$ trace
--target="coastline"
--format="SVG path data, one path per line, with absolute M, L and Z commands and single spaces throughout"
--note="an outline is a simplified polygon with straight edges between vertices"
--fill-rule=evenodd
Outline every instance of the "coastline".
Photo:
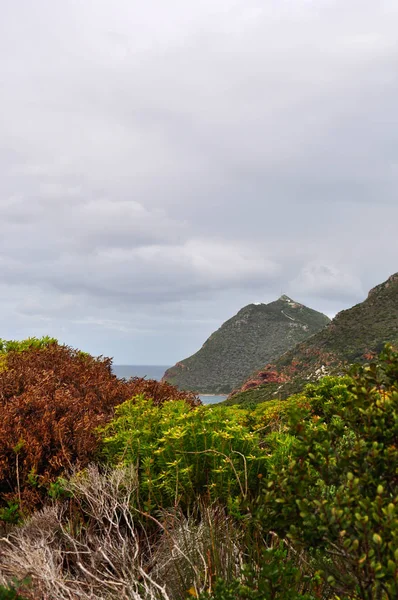
M 215 394 L 207 393 L 203 393 L 197 392 L 198 397 L 199 396 L 208 397 L 212 397 L 216 396 L 219 397 L 223 397 L 227 398 L 228 396 L 228 394 L 221 394 L 213 393 Z

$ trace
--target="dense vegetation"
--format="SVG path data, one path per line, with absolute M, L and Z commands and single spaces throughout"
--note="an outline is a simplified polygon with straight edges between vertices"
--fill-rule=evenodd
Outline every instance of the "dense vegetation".
M 345 377 L 326 377 L 283 401 L 275 400 L 250 407 L 200 406 L 193 397 L 178 398 L 177 390 L 160 385 L 149 390 L 142 381 L 122 382 L 112 376 L 108 359 L 96 359 L 48 340 L 11 349 L 3 355 L 0 387 L 6 430 L 0 446 L 3 536 L 0 542 L 0 599 L 55 600 L 152 600 L 199 598 L 209 600 L 394 600 L 398 593 L 398 353 L 390 345 L 371 363 L 353 368 Z
M 199 403 L 192 394 L 180 392 L 168 384 L 138 378 L 128 381 L 120 380 L 112 374 L 110 358 L 97 358 L 61 345 L 51 338 L 25 340 L 21 343 L 0 341 L 0 498 L 8 500 L 8 507 L 0 509 L 18 515 L 20 510 L 40 504 L 42 495 L 68 467 L 85 467 L 93 458 L 98 446 L 97 428 L 108 421 L 113 415 L 115 406 L 138 394 L 151 398 L 154 404 L 160 404 L 168 400 L 181 398 L 190 405 Z
M 255 370 L 276 359 L 298 343 L 306 339 L 326 326 L 330 320 L 324 315 L 293 301 L 285 295 L 278 300 L 269 304 L 251 304 L 242 309 L 211 335 L 198 352 L 167 370 L 164 379 L 180 388 L 202 393 L 228 393 L 240 386 Z
M 227 404 L 256 403 L 275 398 L 286 398 L 294 393 L 300 392 L 309 380 L 316 380 L 326 374 L 338 374 L 343 372 L 346 366 L 355 362 L 365 362 L 379 353 L 386 342 L 398 344 L 398 273 L 393 275 L 385 282 L 372 289 L 365 301 L 347 310 L 340 312 L 328 326 L 283 355 L 279 359 L 265 367 L 246 381 L 239 393 L 234 394 L 227 400 Z

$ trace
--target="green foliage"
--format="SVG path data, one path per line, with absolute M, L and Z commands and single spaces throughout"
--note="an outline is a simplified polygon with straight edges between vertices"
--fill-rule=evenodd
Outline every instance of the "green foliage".
M 312 414 L 318 415 L 328 420 L 335 414 L 337 409 L 343 406 L 349 401 L 350 391 L 353 381 L 349 374 L 343 377 L 331 376 L 324 376 L 318 383 L 306 384 L 302 397 L 310 404 Z
M 249 413 L 248 418 L 253 429 L 259 431 L 261 430 L 267 434 L 273 431 L 286 431 L 290 413 L 297 407 L 309 407 L 308 398 L 302 395 L 295 395 L 285 400 L 273 400 L 253 405 L 252 409 Z
M 245 402 L 235 404 L 234 399 L 240 396 L 233 397 L 221 405 L 226 406 L 232 406 L 245 410 L 247 421 L 253 429 L 258 431 L 262 430 L 266 433 L 273 431 L 287 431 L 287 427 L 291 414 L 297 411 L 325 417 L 329 414 L 334 414 L 335 406 L 344 404 L 349 394 L 349 387 L 353 380 L 349 376 L 339 377 L 325 376 L 317 383 L 306 384 L 304 391 L 299 394 L 295 394 L 284 400 L 276 399 L 260 403 L 248 401 L 251 395 L 245 396 Z M 261 388 L 247 391 L 256 394 Z
M 17 588 L 13 586 L 5 587 L 1 585 L 0 586 L 0 600 L 24 600 L 26 599 L 18 594 Z
M 48 336 L 44 336 L 40 338 L 32 337 L 22 340 L 8 340 L 0 339 L 0 354 L 6 354 L 9 352 L 21 352 L 32 349 L 41 349 L 49 346 L 58 343 L 56 339 Z
M 179 504 L 186 506 L 200 495 L 226 503 L 233 503 L 235 497 L 246 498 L 257 490 L 265 461 L 265 456 L 259 445 L 259 437 L 245 425 L 245 413 L 239 410 L 202 406 L 192 409 L 183 401 L 170 402 L 160 406 L 154 406 L 152 402 L 142 397 L 137 397 L 118 406 L 114 420 L 102 430 L 103 440 L 103 455 L 111 464 L 133 464 L 138 466 L 140 478 L 140 497 L 146 510 Z
M 246 408 L 254 408 L 257 404 L 264 403 L 266 400 L 278 398 L 278 391 L 281 386 L 281 383 L 268 383 L 260 385 L 256 385 L 256 387 L 235 393 L 226 399 L 222 404 L 229 405 L 236 405 L 243 406 Z
M 247 564 L 242 568 L 240 577 L 230 582 L 218 579 L 215 584 L 212 593 L 206 592 L 198 596 L 202 600 L 250 600 L 315 600 L 315 596 L 310 592 L 311 588 L 316 588 L 317 584 L 316 578 L 310 578 L 302 575 L 300 568 L 288 557 L 287 550 L 281 546 L 263 551 L 262 559 L 259 565 Z
M 68 488 L 68 481 L 63 477 L 58 477 L 55 481 L 50 483 L 48 487 L 47 493 L 49 497 L 55 500 L 60 500 L 71 497 L 71 493 Z
M 11 524 L 15 524 L 19 522 L 21 518 L 20 506 L 18 502 L 9 500 L 6 506 L 0 508 L 0 521 Z
M 363 599 L 394 598 L 398 596 L 398 387 L 398 353 L 387 347 L 377 363 L 353 369 L 351 382 L 345 380 L 340 384 L 327 380 L 317 388 L 309 388 L 310 401 L 315 401 L 318 415 L 302 409 L 291 415 L 290 432 L 296 436 L 296 443 L 291 446 L 292 454 L 274 466 L 270 463 L 268 477 L 258 513 L 265 528 L 271 528 L 279 534 L 285 535 L 308 550 L 315 548 L 321 549 L 324 557 L 333 557 L 332 567 L 329 572 L 326 559 L 323 564 L 330 583 Z M 338 562 L 345 566 L 343 570 L 335 568 Z

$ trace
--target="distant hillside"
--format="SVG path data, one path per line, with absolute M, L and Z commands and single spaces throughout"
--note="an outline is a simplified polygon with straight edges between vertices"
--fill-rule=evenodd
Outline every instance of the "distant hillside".
M 243 308 L 233 317 L 224 323 L 216 332 L 211 335 L 198 352 L 167 370 L 163 379 L 182 389 L 203 393 L 228 393 L 242 384 L 249 375 L 266 363 L 274 360 L 282 354 L 324 327 L 330 322 L 327 316 L 295 302 L 285 295 L 270 304 L 251 304 Z
M 301 343 L 249 379 L 242 387 L 240 392 L 230 397 L 225 403 L 231 404 L 252 402 L 256 403 L 275 398 L 285 398 L 291 394 L 301 390 L 306 383 L 317 379 L 326 374 L 341 373 L 348 364 L 367 360 L 380 351 L 387 341 L 398 345 L 398 272 L 385 282 L 372 289 L 365 301 L 339 313 L 328 326 L 305 342 Z

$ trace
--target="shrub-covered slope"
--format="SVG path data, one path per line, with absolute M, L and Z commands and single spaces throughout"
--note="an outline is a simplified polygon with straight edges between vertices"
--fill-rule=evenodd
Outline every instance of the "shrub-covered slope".
M 377 360 L 351 369 L 346 377 L 326 377 L 285 401 L 269 401 L 250 409 L 221 406 L 188 407 L 186 402 L 154 403 L 141 395 L 118 406 L 113 419 L 99 432 L 102 462 L 88 466 L 57 482 L 58 492 L 45 507 L 13 526 L 8 518 L 0 535 L 0 599 L 7 600 L 186 600 L 190 598 L 209 600 L 394 600 L 398 597 L 398 354 L 388 345 Z
M 301 343 L 245 382 L 239 393 L 232 395 L 226 402 L 230 404 L 260 402 L 277 397 L 282 399 L 302 389 L 306 382 L 318 379 L 326 374 L 341 373 L 346 365 L 367 360 L 380 351 L 387 341 L 398 345 L 398 272 L 385 282 L 372 289 L 365 301 L 339 313 L 327 327 L 317 333 L 310 339 Z
M 316 311 L 295 302 L 286 296 L 268 304 L 251 304 L 243 308 L 233 317 L 224 323 L 216 332 L 211 335 L 198 352 L 167 370 L 164 376 L 165 380 L 180 388 L 203 393 L 228 393 L 243 383 L 247 377 L 266 363 L 276 359 L 282 354 L 324 327 L 329 321 L 328 317 Z

